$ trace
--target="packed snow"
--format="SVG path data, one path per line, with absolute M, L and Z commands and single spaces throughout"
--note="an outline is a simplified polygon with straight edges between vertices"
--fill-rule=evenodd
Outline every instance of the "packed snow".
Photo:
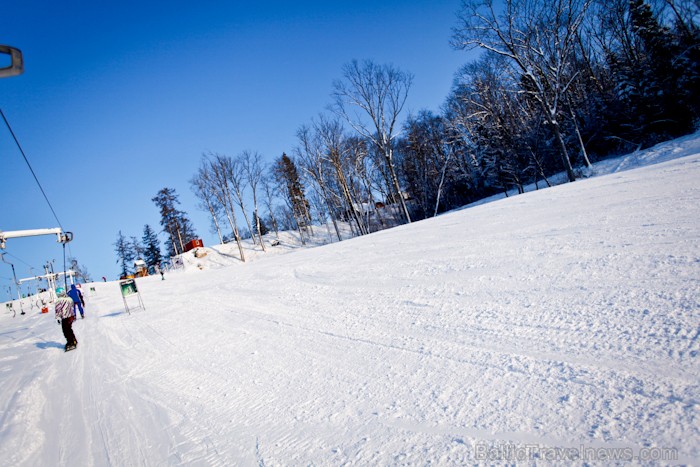
M 242 265 L 232 244 L 205 249 L 207 257 L 186 256 L 183 270 L 136 280 L 145 310 L 133 296 L 127 297 L 128 313 L 117 282 L 86 284 L 86 319 L 75 322 L 78 350 L 63 353 L 64 338 L 53 316 L 26 305 L 27 315 L 0 314 L 0 464 L 9 466 L 68 465 L 410 465 L 554 461 L 560 464 L 621 460 L 691 463 L 700 458 L 700 365 L 700 137 L 695 135 L 596 165 L 587 179 L 486 203 L 370 235 L 313 248 L 293 248 L 293 233 L 265 253 L 249 244 L 250 260 Z

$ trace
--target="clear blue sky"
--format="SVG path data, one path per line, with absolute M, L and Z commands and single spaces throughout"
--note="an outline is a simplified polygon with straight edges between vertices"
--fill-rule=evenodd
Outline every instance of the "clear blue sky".
M 449 42 L 460 0 L 247 2 L 221 1 L 113 2 L 25 0 L 5 3 L 0 17 L 0 43 L 23 50 L 25 74 L 0 80 L 0 104 L 65 229 L 76 235 L 66 252 L 83 263 L 96 281 L 105 276 L 112 281 L 119 274 L 113 245 L 120 229 L 125 235 L 141 237 L 145 223 L 160 230 L 158 211 L 151 199 L 162 187 L 174 187 L 205 245 L 217 242 L 206 214 L 198 210 L 188 182 L 196 171 L 202 152 L 213 151 L 233 156 L 246 149 L 260 151 L 269 161 L 297 145 L 295 131 L 327 108 L 333 80 L 342 78 L 341 66 L 354 59 L 388 63 L 415 74 L 407 111 L 439 110 L 450 89 L 455 71 L 470 59 L 467 53 L 451 49 Z M 56 221 L 5 125 L 0 121 L 0 151 L 2 178 L 0 189 L 0 231 L 58 227 Z M 30 265 L 37 274 L 46 260 L 55 260 L 56 270 L 63 267 L 62 249 L 52 236 L 8 240 L 6 259 L 14 263 L 19 277 L 30 276 Z M 4 299 L 12 275 L 10 266 L 0 263 L 0 299 Z

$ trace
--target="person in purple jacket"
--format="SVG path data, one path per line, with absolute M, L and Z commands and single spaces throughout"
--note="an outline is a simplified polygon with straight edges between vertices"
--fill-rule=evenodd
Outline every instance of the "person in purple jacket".
M 74 303 L 72 299 L 66 295 L 64 287 L 57 287 L 56 292 L 58 298 L 55 304 L 55 316 L 58 322 L 62 326 L 62 330 L 67 342 L 65 346 L 66 351 L 74 349 L 77 345 L 77 341 L 74 333 L 72 329 L 72 324 L 75 318 L 74 313 Z

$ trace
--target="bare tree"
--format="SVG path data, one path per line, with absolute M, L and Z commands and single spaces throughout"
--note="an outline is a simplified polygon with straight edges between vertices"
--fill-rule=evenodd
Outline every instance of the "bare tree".
M 572 64 L 577 44 L 577 33 L 591 0 L 505 0 L 502 8 L 496 8 L 493 0 L 465 0 L 459 15 L 461 27 L 455 31 L 453 45 L 458 48 L 469 49 L 480 48 L 508 58 L 514 73 L 522 79 L 524 88 L 540 105 L 546 120 L 552 129 L 559 147 L 561 159 L 570 181 L 574 181 L 575 177 L 560 125 L 560 119 L 564 117 L 563 108 L 570 85 L 578 76 Z
M 221 244 L 225 243 L 224 242 L 219 222 L 219 215 L 222 208 L 217 202 L 214 192 L 213 182 L 207 161 L 203 160 L 197 173 L 190 181 L 191 188 L 196 197 L 200 200 L 200 208 L 209 212 L 213 223 Z
M 244 166 L 244 155 L 242 154 L 230 160 L 230 169 L 228 172 L 229 181 L 233 194 L 235 195 L 233 199 L 240 208 L 243 214 L 245 221 L 254 243 L 257 243 L 245 206 L 244 193 L 247 186 L 247 181 Z
M 241 237 L 239 232 L 233 199 L 232 189 L 230 181 L 233 170 L 233 162 L 230 157 L 218 154 L 210 154 L 207 161 L 213 184 L 213 193 L 219 203 L 223 207 L 229 222 L 240 253 L 241 260 L 245 263 L 245 257 L 241 241 Z
M 307 196 L 310 204 L 310 214 L 313 218 L 314 214 L 319 225 L 325 225 L 328 234 L 329 242 L 333 243 L 333 236 L 328 223 L 329 216 L 333 221 L 336 231 L 336 235 L 339 241 L 343 241 L 338 230 L 337 224 L 329 211 L 327 202 L 319 193 L 318 191 L 314 190 Z
M 72 257 L 68 257 L 68 261 L 71 265 L 70 269 L 71 269 L 75 272 L 76 278 L 80 281 L 81 279 L 83 283 L 88 283 L 93 281 L 86 267 L 78 262 L 78 260 Z
M 376 169 L 368 156 L 367 141 L 360 137 L 347 135 L 343 138 L 341 151 L 342 157 L 339 161 L 342 166 L 341 170 L 345 174 L 347 187 L 349 194 L 345 195 L 352 204 L 358 207 L 364 202 L 374 207 L 375 201 L 372 188 L 372 181 L 375 177 L 373 173 Z M 353 216 L 357 224 L 350 223 L 352 229 L 358 235 L 370 232 L 370 210 L 355 209 Z
M 372 142 L 383 157 L 391 179 L 394 200 L 399 202 L 406 222 L 411 223 L 411 218 L 394 168 L 393 151 L 393 141 L 396 136 L 397 119 L 404 107 L 413 78 L 411 74 L 400 70 L 390 65 L 378 65 L 370 60 L 364 60 L 361 65 L 356 59 L 343 67 L 344 81 L 335 81 L 333 85 L 335 102 L 331 109 L 344 119 L 360 134 Z
M 503 57 L 495 54 L 485 54 L 481 59 L 465 66 L 456 80 L 459 84 L 454 97 L 459 100 L 460 111 L 468 114 L 463 122 L 468 129 L 470 139 L 482 148 L 475 156 L 477 165 L 486 181 L 506 192 L 512 186 L 517 187 L 519 193 L 523 193 L 528 171 L 532 171 L 536 161 L 535 154 L 527 144 L 534 129 L 539 128 L 539 112 L 531 107 L 536 103 L 519 92 L 519 83 L 508 72 L 507 60 Z
M 334 173 L 337 184 L 352 219 L 356 223 L 359 233 L 362 235 L 369 233 L 364 222 L 362 222 L 360 209 L 358 211 L 359 201 L 353 194 L 350 184 L 350 175 L 346 174 L 346 170 L 354 166 L 348 163 L 352 153 L 353 146 L 347 142 L 344 134 L 344 130 L 341 124 L 338 120 L 332 120 L 327 118 L 322 115 L 317 122 L 314 122 L 315 129 L 324 147 L 329 161 L 334 169 Z
M 262 180 L 264 171 L 261 155 L 257 151 L 253 152 L 245 150 L 241 155 L 241 159 L 244 172 L 247 178 L 248 184 L 251 188 L 253 199 L 253 203 L 255 227 L 254 231 L 250 231 L 252 235 L 257 235 L 263 251 L 266 251 L 261 231 L 260 219 L 258 209 L 258 187 Z
M 697 22 L 700 17 L 700 3 L 696 0 L 664 0 L 664 4 L 671 10 L 672 17 L 676 20 L 674 22 L 679 30 L 691 40 L 697 35 Z
M 275 215 L 274 199 L 277 197 L 278 192 L 273 176 L 269 175 L 271 168 L 267 168 L 268 175 L 263 176 L 262 181 L 261 179 L 264 197 L 263 198 L 263 203 L 267 209 L 276 238 L 279 239 L 279 224 Z
M 328 186 L 327 179 L 328 181 L 327 167 L 328 169 L 327 157 L 325 156 L 326 150 L 321 141 L 317 131 L 310 127 L 303 125 L 297 132 L 297 137 L 300 144 L 294 150 L 295 155 L 300 162 L 299 166 L 304 172 L 309 180 L 318 187 L 317 191 L 326 206 L 326 210 L 334 226 L 338 241 L 342 240 L 339 228 L 333 211 L 333 192 Z M 312 200 L 318 204 L 322 200 Z M 321 211 L 317 205 L 317 213 Z

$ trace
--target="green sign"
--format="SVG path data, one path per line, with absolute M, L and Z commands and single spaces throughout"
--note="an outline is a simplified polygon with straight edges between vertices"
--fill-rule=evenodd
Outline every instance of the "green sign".
M 123 297 L 125 297 L 139 293 L 138 292 L 137 287 L 134 279 L 129 279 L 120 281 L 121 292 Z

